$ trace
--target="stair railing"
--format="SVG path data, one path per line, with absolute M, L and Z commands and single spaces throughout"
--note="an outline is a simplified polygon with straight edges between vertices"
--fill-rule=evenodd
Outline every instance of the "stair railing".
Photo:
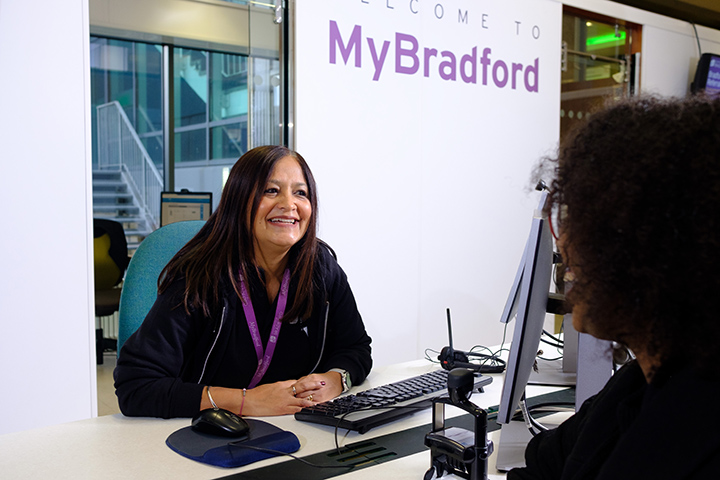
M 162 178 L 123 109 L 117 101 L 113 101 L 97 107 L 98 147 L 98 165 L 100 169 L 118 169 L 124 174 L 134 195 L 138 201 L 146 219 L 154 230 L 159 227 L 160 199 L 163 188 L 163 182 Z

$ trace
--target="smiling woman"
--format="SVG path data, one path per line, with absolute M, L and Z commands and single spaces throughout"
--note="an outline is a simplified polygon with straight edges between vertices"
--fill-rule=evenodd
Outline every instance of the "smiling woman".
M 195 415 L 201 408 L 223 408 L 241 415 L 278 415 L 294 413 L 307 406 L 333 398 L 365 378 L 371 368 L 370 343 L 346 277 L 327 246 L 316 238 L 317 195 L 314 177 L 302 156 L 284 147 L 268 146 L 255 148 L 241 157 L 232 169 L 218 208 L 197 235 L 170 261 L 159 278 L 159 297 L 138 331 L 128 339 L 120 353 L 114 379 L 120 407 L 125 415 L 170 417 Z
M 287 253 L 306 233 L 308 225 L 313 217 L 313 206 L 309 197 L 307 185 L 302 167 L 296 159 L 287 155 L 277 162 L 265 187 L 259 204 L 255 210 L 254 229 L 254 245 L 256 261 L 268 271 L 279 273 L 281 278 L 284 267 L 283 263 L 287 263 Z M 282 265 L 271 265 L 278 260 Z M 248 216 L 252 217 L 252 210 L 248 210 Z

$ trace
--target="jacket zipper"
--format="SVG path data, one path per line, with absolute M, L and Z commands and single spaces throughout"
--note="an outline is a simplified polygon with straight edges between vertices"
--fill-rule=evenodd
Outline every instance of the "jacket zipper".
M 317 361 L 315 365 L 310 372 L 311 374 L 315 372 L 321 361 L 324 352 L 324 348 L 326 340 L 327 329 L 329 312 L 329 301 L 326 301 L 325 310 L 324 321 L 323 334 L 321 348 L 319 356 Z
M 204 362 L 203 367 L 200 378 L 197 383 L 200 384 L 204 376 L 207 365 L 211 355 L 216 345 L 220 335 L 220 333 L 224 324 L 225 317 L 227 308 L 227 303 L 223 308 L 219 327 L 217 328 L 217 332 L 213 342 Z

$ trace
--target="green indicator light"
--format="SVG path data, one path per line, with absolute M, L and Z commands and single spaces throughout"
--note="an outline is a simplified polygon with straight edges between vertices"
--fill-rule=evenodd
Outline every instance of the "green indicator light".
M 609 46 L 606 44 L 624 43 L 626 38 L 626 31 L 619 31 L 619 37 L 612 33 L 607 34 L 588 38 L 586 41 L 586 45 L 589 47 L 593 47 L 598 48 L 604 46 Z

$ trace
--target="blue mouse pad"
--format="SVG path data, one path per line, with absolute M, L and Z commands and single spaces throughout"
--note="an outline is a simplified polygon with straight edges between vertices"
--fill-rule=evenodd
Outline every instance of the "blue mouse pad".
M 220 467 L 237 467 L 245 465 L 274 456 L 296 452 L 301 447 L 298 438 L 291 432 L 282 430 L 275 426 L 263 421 L 251 419 L 245 419 L 250 427 L 248 436 L 239 440 L 196 432 L 189 426 L 172 433 L 165 442 L 172 450 L 181 455 L 196 461 Z M 266 449 L 272 451 L 263 451 L 258 449 Z

